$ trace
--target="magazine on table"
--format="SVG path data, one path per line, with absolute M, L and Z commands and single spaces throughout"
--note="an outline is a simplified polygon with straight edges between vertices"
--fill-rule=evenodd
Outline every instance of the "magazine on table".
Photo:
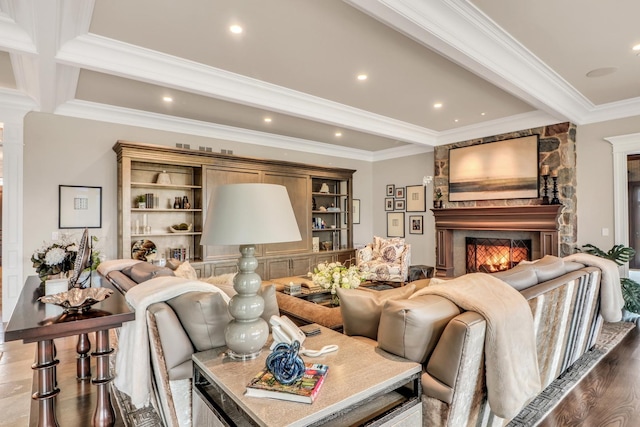
M 305 373 L 302 378 L 289 385 L 285 385 L 278 382 L 270 371 L 266 367 L 262 370 L 249 382 L 245 395 L 253 397 L 271 398 L 306 403 L 312 403 L 316 398 L 325 379 L 327 374 L 328 366 L 323 364 L 311 363 L 305 364 Z

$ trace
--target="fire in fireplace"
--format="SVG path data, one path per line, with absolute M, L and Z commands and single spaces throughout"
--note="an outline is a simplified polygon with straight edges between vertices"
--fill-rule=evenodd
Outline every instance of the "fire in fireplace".
M 467 273 L 480 272 L 490 273 L 507 270 L 514 267 L 520 262 L 526 260 L 530 260 L 532 249 L 531 244 L 531 240 L 522 240 L 487 238 L 482 238 L 466 237 L 466 269 Z

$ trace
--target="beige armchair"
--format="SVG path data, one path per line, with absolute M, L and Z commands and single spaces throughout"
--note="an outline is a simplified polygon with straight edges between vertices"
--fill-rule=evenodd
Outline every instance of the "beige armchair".
M 398 282 L 405 283 L 408 279 L 409 268 L 411 261 L 411 245 L 405 243 L 404 239 L 400 238 L 394 238 L 386 239 L 378 236 L 374 236 L 374 242 L 357 251 L 357 265 L 366 280 L 390 282 Z

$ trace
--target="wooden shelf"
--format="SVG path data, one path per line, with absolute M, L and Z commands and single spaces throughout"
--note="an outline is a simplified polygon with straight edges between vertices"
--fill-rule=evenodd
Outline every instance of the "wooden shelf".
M 202 186 L 198 185 L 174 184 L 159 184 L 155 183 L 135 182 L 131 182 L 131 187 L 157 188 L 170 189 L 202 189 Z
M 170 208 L 162 209 L 157 209 L 155 208 L 151 209 L 143 208 L 145 209 L 137 208 L 131 208 L 132 213 L 133 212 L 152 212 L 150 213 L 157 212 L 164 212 L 162 213 L 171 212 L 202 212 L 202 209 L 172 209 L 174 208 L 168 209 Z

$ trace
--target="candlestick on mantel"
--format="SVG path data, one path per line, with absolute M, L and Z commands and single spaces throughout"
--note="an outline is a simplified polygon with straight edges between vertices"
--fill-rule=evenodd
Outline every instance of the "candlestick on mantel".
M 558 176 L 558 172 L 557 170 L 553 170 L 555 171 L 551 172 L 551 177 L 554 178 L 552 177 L 556 177 Z
M 541 176 L 549 176 L 549 166 L 547 165 L 543 165 L 541 169 Z

